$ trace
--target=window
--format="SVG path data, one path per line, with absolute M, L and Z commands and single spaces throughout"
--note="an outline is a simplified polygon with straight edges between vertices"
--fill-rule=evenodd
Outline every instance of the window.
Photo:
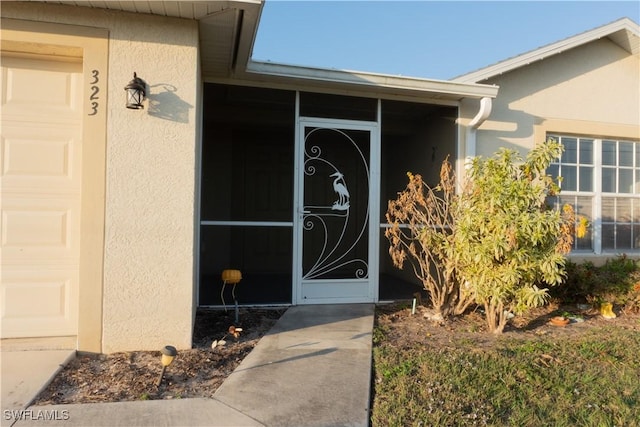
M 574 251 L 611 252 L 627 252 L 640 250 L 640 142 L 556 135 L 548 135 L 564 146 L 564 151 L 560 158 L 553 162 L 548 171 L 553 177 L 561 177 L 561 194 L 552 201 L 557 209 L 566 204 L 572 205 L 577 214 L 585 217 L 591 222 L 586 236 L 574 241 Z

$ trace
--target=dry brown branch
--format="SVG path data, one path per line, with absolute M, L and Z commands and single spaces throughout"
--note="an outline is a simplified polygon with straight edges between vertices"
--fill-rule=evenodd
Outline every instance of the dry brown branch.
M 386 218 L 391 227 L 386 230 L 385 235 L 390 243 L 389 253 L 395 266 L 402 269 L 406 261 L 410 262 L 414 273 L 428 292 L 432 306 L 440 318 L 463 313 L 472 302 L 471 296 L 462 291 L 454 266 L 455 258 L 450 256 L 455 222 L 452 214 L 457 206 L 457 198 L 455 190 L 456 180 L 451 163 L 447 159 L 442 163 L 439 185 L 431 187 L 425 183 L 420 175 L 407 174 L 409 179 L 406 189 L 398 194 L 398 198 L 389 202 Z

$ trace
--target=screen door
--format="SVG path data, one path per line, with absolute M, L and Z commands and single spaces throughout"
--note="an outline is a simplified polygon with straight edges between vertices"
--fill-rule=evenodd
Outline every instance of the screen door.
M 371 172 L 371 150 L 375 127 L 343 121 L 325 121 L 301 120 L 299 131 L 298 212 L 297 233 L 299 237 L 298 294 L 298 303 L 359 302 L 373 302 L 371 226 L 372 187 Z

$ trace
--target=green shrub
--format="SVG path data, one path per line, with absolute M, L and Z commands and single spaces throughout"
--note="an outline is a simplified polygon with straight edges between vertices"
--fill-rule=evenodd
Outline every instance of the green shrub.
M 408 174 L 409 182 L 405 190 L 389 203 L 386 217 L 391 226 L 384 233 L 390 243 L 389 252 L 395 266 L 402 269 L 407 260 L 430 295 L 430 300 L 439 318 L 462 313 L 472 303 L 483 305 L 489 330 L 501 333 L 508 319 L 508 312 L 519 312 L 544 304 L 548 298 L 547 286 L 561 284 L 565 277 L 565 254 L 571 250 L 576 223 L 573 209 L 566 204 L 560 212 L 546 206 L 546 199 L 559 191 L 558 185 L 546 171 L 551 162 L 561 154 L 563 147 L 552 139 L 537 146 L 523 159 L 515 151 L 503 149 L 490 158 L 474 158 L 467 172 L 467 179 L 461 186 L 464 190 L 456 192 L 455 176 L 449 162 L 445 161 L 442 166 L 439 185 L 429 188 L 418 175 Z M 578 222 L 578 236 L 586 229 L 586 219 Z
M 552 140 L 537 146 L 523 159 L 513 150 L 502 149 L 491 158 L 474 158 L 468 173 L 469 178 L 459 198 L 460 208 L 456 213 L 456 233 L 452 253 L 459 276 L 475 295 L 476 302 L 484 306 L 489 330 L 501 333 L 507 321 L 508 312 L 522 312 L 529 308 L 543 305 L 548 297 L 546 286 L 560 285 L 565 279 L 565 255 L 571 248 L 576 219 L 572 207 L 566 206 L 560 211 L 548 208 L 545 200 L 559 191 L 557 184 L 546 172 L 550 163 L 561 154 L 563 146 Z
M 567 277 L 563 286 L 553 289 L 551 295 L 555 298 L 567 303 L 598 303 L 606 301 L 621 306 L 626 306 L 634 310 L 640 307 L 640 262 L 630 259 L 625 254 L 608 260 L 601 266 L 595 266 L 592 262 L 575 263 L 568 261 L 566 267 Z

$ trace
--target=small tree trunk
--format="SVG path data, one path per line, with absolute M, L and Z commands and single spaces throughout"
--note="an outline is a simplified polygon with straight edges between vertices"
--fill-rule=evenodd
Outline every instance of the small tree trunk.
M 487 300 L 483 301 L 485 309 L 485 314 L 488 327 L 490 332 L 497 334 L 501 334 L 503 331 L 507 321 L 507 315 L 505 312 L 503 304 L 499 302 L 494 300 L 492 297 Z
M 504 328 L 506 325 L 507 318 L 503 310 L 503 312 L 499 314 L 499 317 L 497 325 L 493 331 L 491 331 L 495 334 L 499 334 L 503 333 Z
M 473 296 L 469 294 L 464 293 L 458 288 L 457 292 L 459 296 L 458 297 L 456 302 L 453 307 L 453 315 L 459 315 L 464 314 L 469 307 L 475 302 Z

